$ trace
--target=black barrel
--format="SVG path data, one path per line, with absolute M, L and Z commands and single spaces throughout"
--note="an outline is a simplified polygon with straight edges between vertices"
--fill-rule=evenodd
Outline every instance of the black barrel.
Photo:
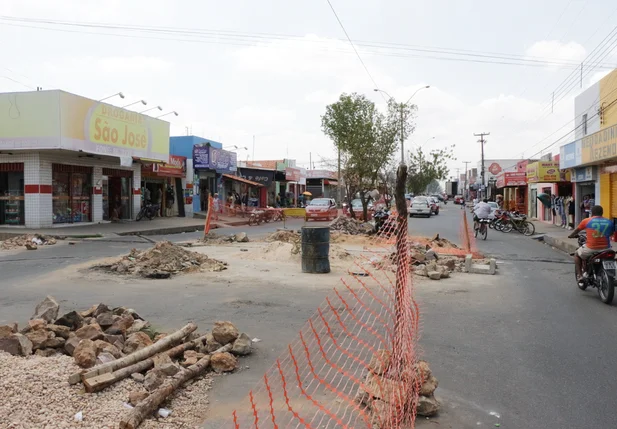
M 301 228 L 302 244 L 302 272 L 307 273 L 330 273 L 330 268 L 329 255 L 330 231 L 329 227 L 306 226 Z

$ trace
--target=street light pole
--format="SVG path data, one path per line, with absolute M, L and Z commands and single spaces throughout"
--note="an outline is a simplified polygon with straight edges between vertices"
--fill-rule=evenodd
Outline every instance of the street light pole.
M 401 164 L 405 164 L 404 155 L 404 109 L 406 106 L 419 91 L 430 88 L 430 85 L 427 85 L 417 89 L 409 98 L 405 103 L 400 103 L 400 110 L 401 122 L 400 127 L 401 127 L 400 131 L 401 135 L 400 137 L 401 145 Z M 376 92 L 381 92 L 388 96 L 390 100 L 394 100 L 394 98 L 384 90 L 376 88 L 373 90 Z

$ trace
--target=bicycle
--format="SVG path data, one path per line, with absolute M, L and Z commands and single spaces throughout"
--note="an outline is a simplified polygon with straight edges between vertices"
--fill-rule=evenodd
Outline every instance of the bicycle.
M 265 221 L 264 216 L 264 212 L 262 211 L 253 211 L 249 216 L 248 222 L 249 226 L 253 226 L 258 225 Z
M 527 220 L 527 218 L 524 214 L 519 216 L 517 212 L 509 213 L 507 221 L 503 225 L 502 232 L 507 233 L 511 232 L 514 228 L 518 232 L 526 236 L 532 236 L 535 232 L 535 225 Z
M 488 227 L 488 223 L 491 221 L 488 219 L 479 219 L 478 221 L 474 222 L 474 235 L 477 239 L 478 235 L 481 235 L 483 240 L 487 240 Z

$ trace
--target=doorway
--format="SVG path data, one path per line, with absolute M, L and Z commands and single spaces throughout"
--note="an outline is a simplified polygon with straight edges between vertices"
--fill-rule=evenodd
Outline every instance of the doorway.
M 532 218 L 536 218 L 537 220 L 537 207 L 538 203 L 537 198 L 537 191 L 536 187 L 531 189 L 530 206 L 530 217 Z
M 105 220 L 127 220 L 132 218 L 132 171 L 119 169 L 103 168 L 103 176 L 108 178 L 103 181 L 103 212 Z

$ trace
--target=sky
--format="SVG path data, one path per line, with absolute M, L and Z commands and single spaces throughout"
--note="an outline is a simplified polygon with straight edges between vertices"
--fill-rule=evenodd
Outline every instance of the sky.
M 520 1 L 512 3 L 478 0 L 380 0 L 330 0 L 362 62 L 355 53 L 327 0 L 284 1 L 138 0 L 3 0 L 0 4 L 0 92 L 27 91 L 40 86 L 46 89 L 61 89 L 98 100 L 121 91 L 127 96 L 107 100 L 118 107 L 144 98 L 148 106 L 135 106 L 137 111 L 161 105 L 164 113 L 177 110 L 179 116 L 168 115 L 172 135 L 192 134 L 222 142 L 228 149 L 238 145 L 238 159 L 295 159 L 300 166 L 318 168 L 331 165 L 335 153 L 332 142 L 321 132 L 321 115 L 343 92 L 364 94 L 385 111 L 386 95 L 373 91 L 376 86 L 400 102 L 408 99 L 418 88 L 431 85 L 414 96 L 413 101 L 417 106 L 416 130 L 406 143 L 406 148 L 440 149 L 453 145 L 456 159 L 449 163 L 451 175 L 464 171 L 463 160 L 477 165 L 481 150 L 474 133 L 490 132 L 485 147 L 486 159 L 536 158 L 548 152 L 557 153 L 559 146 L 573 140 L 574 118 L 574 97 L 617 65 L 617 39 L 604 40 L 614 28 L 617 3 L 607 0 Z M 582 83 L 580 77 L 580 62 L 584 62 Z

